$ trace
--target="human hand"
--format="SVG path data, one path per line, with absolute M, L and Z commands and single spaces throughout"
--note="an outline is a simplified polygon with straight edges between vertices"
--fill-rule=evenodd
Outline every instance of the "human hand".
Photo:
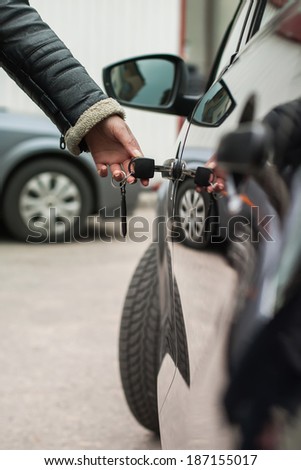
M 136 139 L 127 125 L 121 117 L 117 115 L 113 115 L 103 120 L 93 127 L 85 137 L 85 140 L 94 159 L 98 172 L 101 177 L 106 177 L 108 174 L 108 165 L 115 180 L 120 182 L 124 176 L 123 170 L 127 175 L 129 172 L 129 164 L 132 158 L 142 156 L 142 152 Z M 126 179 L 130 184 L 135 182 L 134 176 L 130 176 Z M 144 186 L 148 186 L 149 180 L 145 179 L 140 181 Z
M 219 167 L 216 160 L 216 154 L 214 154 L 208 161 L 204 166 L 213 170 L 213 174 L 210 177 L 210 182 L 211 184 L 207 187 L 205 187 L 205 190 L 209 193 L 215 192 L 218 193 L 222 192 L 225 188 L 225 186 L 226 172 Z M 196 191 L 201 193 L 204 189 L 204 187 L 196 186 Z

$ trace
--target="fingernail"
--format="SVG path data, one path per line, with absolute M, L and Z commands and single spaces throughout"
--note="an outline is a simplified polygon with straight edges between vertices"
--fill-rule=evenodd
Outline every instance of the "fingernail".
M 130 185 L 131 184 L 135 183 L 136 180 L 135 179 L 133 176 L 129 176 L 131 177 L 128 177 L 127 181 Z
M 137 149 L 136 148 L 133 152 L 133 156 L 135 157 L 139 157 L 142 156 L 142 152 Z

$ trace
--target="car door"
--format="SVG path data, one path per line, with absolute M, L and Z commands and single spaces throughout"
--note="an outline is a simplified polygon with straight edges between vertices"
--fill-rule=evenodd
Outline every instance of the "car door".
M 160 425 L 163 448 L 234 448 L 235 436 L 223 416 L 222 394 L 227 378 L 227 367 L 226 358 L 228 334 L 237 300 L 241 279 L 223 250 L 220 242 L 224 237 L 219 231 L 210 250 L 200 250 L 185 243 L 170 243 L 174 280 L 174 316 L 179 300 L 176 296 L 179 291 L 182 319 L 182 324 L 175 318 L 175 330 L 183 330 L 185 334 L 176 334 L 175 372 L 160 408 Z M 233 54 L 228 42 L 224 43 L 219 61 L 215 66 L 212 77 L 215 82 L 198 104 L 188 127 L 180 137 L 178 154 L 181 161 L 194 160 L 194 164 L 201 165 L 213 154 L 218 142 L 223 134 L 236 127 L 242 118 L 245 104 L 258 87 L 261 93 L 255 117 L 261 117 L 280 101 L 279 91 L 286 78 L 275 58 L 268 57 L 268 38 L 275 52 L 279 38 L 276 33 L 277 20 L 283 13 L 275 2 L 250 1 L 241 3 L 239 12 L 244 17 L 237 16 L 228 34 L 228 41 L 233 40 Z M 255 86 L 261 69 L 256 54 L 269 62 L 269 73 L 262 77 L 262 87 Z M 287 68 L 297 60 L 300 47 L 287 47 L 288 54 L 284 55 Z M 301 92 L 296 82 L 293 87 L 282 87 L 282 100 L 292 98 Z M 187 345 L 186 363 L 189 370 L 184 375 L 178 366 L 183 346 Z M 181 183 L 173 183 L 172 195 L 173 203 L 169 215 L 173 215 Z M 242 256 L 251 265 L 251 252 L 244 250 Z M 159 376 L 159 390 L 164 378 L 164 361 Z M 245 46 L 260 28 L 262 22 L 263 28 L 249 45 Z M 279 75 L 271 87 L 273 71 Z M 192 148 L 195 155 L 191 159 Z M 259 189 L 256 196 L 261 197 Z M 239 24 L 240 32 L 235 29 Z M 227 235 L 229 227 L 225 227 Z
M 168 273 L 174 278 L 173 299 L 172 306 L 167 309 L 165 305 L 161 305 L 161 312 L 168 311 L 173 308 L 173 329 L 175 333 L 168 343 L 174 344 L 172 354 L 165 354 L 163 349 L 163 360 L 158 378 L 158 387 L 159 415 L 162 445 L 167 448 L 176 447 L 187 440 L 182 434 L 186 432 L 187 426 L 180 429 L 177 425 L 177 409 L 184 410 L 186 404 L 177 400 L 186 399 L 185 394 L 177 394 L 176 400 L 172 393 L 177 393 L 179 387 L 190 387 L 191 366 L 189 356 L 185 352 L 187 341 L 191 343 L 190 337 L 186 338 L 187 330 L 186 322 L 182 320 L 185 309 L 185 303 L 184 292 L 191 292 L 185 288 L 185 280 L 182 280 L 181 271 L 178 267 L 178 256 L 179 248 L 171 242 L 167 248 L 173 261 L 168 269 L 161 263 L 161 272 Z M 209 81 L 212 82 L 231 64 L 243 42 L 247 40 L 247 31 L 251 26 L 251 20 L 256 10 L 256 5 L 253 0 L 237 1 L 237 9 L 227 30 L 216 58 Z M 205 162 L 211 154 L 206 145 L 198 148 L 196 157 L 195 150 L 195 145 L 187 145 L 185 141 L 189 135 L 190 125 L 186 120 L 178 139 L 176 157 L 195 166 Z M 161 209 L 167 211 L 169 220 L 175 215 L 177 195 L 179 191 L 178 185 L 171 182 L 167 199 L 165 195 L 168 190 L 162 190 L 163 198 L 169 202 Z M 166 303 L 168 289 L 164 288 L 163 298 Z M 177 334 L 177 330 L 183 333 L 181 335 Z M 181 302 L 184 298 L 183 310 Z

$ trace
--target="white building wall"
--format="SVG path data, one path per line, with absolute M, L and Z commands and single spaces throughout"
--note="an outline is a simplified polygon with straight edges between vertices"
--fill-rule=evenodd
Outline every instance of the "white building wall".
M 180 0 L 37 0 L 31 0 L 30 4 L 37 9 L 42 17 L 55 31 L 70 49 L 74 55 L 86 68 L 95 81 L 102 86 L 102 66 L 130 56 L 148 53 L 164 52 L 178 54 L 179 49 L 180 13 Z M 127 109 L 127 121 L 138 139 L 145 153 L 157 157 L 160 161 L 170 156 L 177 133 L 177 118 L 148 112 L 144 112 Z M 35 113 L 42 111 L 19 89 L 1 69 L 0 105 L 12 110 Z

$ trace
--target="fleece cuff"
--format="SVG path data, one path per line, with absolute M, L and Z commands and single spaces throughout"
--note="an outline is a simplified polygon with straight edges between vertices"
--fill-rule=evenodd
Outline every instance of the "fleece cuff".
M 125 117 L 125 113 L 123 109 L 116 100 L 111 98 L 107 98 L 96 103 L 85 111 L 79 118 L 76 123 L 73 127 L 69 128 L 65 135 L 65 139 L 66 145 L 68 149 L 71 153 L 78 156 L 81 152 L 79 145 L 85 136 L 96 124 L 110 116 L 114 115 L 118 115 L 124 119 Z

